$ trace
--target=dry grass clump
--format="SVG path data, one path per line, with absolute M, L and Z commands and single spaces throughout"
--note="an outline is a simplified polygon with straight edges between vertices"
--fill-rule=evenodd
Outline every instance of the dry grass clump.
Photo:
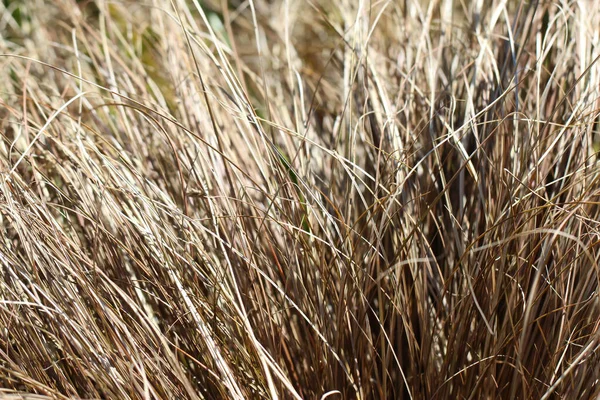
M 596 398 L 600 393 L 600 300 L 599 128 L 600 124 L 600 9 L 593 1 L 243 0 L 2 0 L 0 7 L 0 173 L 0 398 L 200 399 L 285 398 L 371 399 Z

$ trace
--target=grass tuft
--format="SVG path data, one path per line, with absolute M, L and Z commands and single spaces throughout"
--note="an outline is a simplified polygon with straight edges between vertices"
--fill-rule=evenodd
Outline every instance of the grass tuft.
M 600 297 L 600 159 L 600 8 L 587 1 L 317 0 L 143 0 L 3 0 L 0 4 L 0 332 L 0 398 L 219 399 L 269 398 L 362 399 L 588 399 L 600 397 Z

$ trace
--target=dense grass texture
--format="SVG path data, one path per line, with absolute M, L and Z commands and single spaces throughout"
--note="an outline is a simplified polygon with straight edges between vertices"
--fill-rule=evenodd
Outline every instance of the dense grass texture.
M 451 0 L 1 0 L 0 15 L 0 398 L 21 399 L 593 399 L 600 395 L 600 167 L 600 7 L 595 1 Z

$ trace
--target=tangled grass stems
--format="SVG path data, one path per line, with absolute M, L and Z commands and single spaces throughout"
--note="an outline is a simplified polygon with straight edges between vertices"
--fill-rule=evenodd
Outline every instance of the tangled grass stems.
M 355 398 L 364 399 L 595 398 L 599 396 L 599 243 L 600 10 L 592 1 L 314 0 L 118 0 L 2 0 L 0 7 L 0 134 L 0 388 L 0 399 L 84 398 L 130 399 Z

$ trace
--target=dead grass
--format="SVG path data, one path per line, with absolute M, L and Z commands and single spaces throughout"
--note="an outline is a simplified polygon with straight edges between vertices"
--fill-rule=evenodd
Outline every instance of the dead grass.
M 0 4 L 0 230 L 0 398 L 198 399 L 285 398 L 371 399 L 596 398 L 599 394 L 600 240 L 599 175 L 600 11 L 593 1 L 311 0 L 142 0 L 3 0 Z

